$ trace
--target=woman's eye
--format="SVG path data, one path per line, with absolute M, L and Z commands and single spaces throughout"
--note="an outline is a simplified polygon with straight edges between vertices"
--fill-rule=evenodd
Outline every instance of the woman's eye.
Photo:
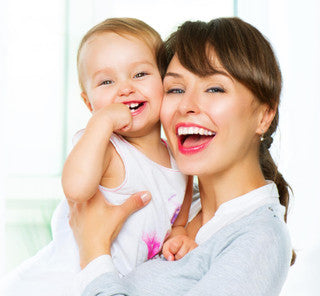
M 173 88 L 166 91 L 167 94 L 180 94 L 184 93 L 184 90 L 182 89 L 177 88 Z
M 223 93 L 225 92 L 223 88 L 219 87 L 212 87 L 208 89 L 207 88 L 206 92 L 213 93 Z
M 111 80 L 105 80 L 101 82 L 100 85 L 109 85 L 113 83 L 113 81 Z
M 145 76 L 149 74 L 145 72 L 141 72 L 137 73 L 135 76 L 134 74 L 134 78 L 140 78 Z

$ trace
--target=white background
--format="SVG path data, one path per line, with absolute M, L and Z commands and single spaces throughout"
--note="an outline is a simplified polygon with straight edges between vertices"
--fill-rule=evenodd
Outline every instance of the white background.
M 188 0 L 152 1 L 62 0 L 51 1 L 45 0 L 17 0 L 7 1 L 1 0 L 0 5 L 0 218 L 0 274 L 6 273 L 8 264 L 8 234 L 5 227 L 10 223 L 24 223 L 30 219 L 40 219 L 32 209 L 16 211 L 11 209 L 24 202 L 44 201 L 63 198 L 60 182 L 60 174 L 64 160 L 70 148 L 70 141 L 74 132 L 85 126 L 89 114 L 80 99 L 76 73 L 76 51 L 82 35 L 92 26 L 108 17 L 119 17 L 128 16 L 142 19 L 159 31 L 164 38 L 185 20 L 209 20 L 216 17 L 238 15 L 261 30 L 272 43 L 281 65 L 284 82 L 280 112 L 280 126 L 272 151 L 281 171 L 294 190 L 293 202 L 289 213 L 288 222 L 293 244 L 298 255 L 296 264 L 291 269 L 281 296 L 320 295 L 320 237 L 318 212 L 320 208 L 320 202 L 317 187 L 320 181 L 319 169 L 320 165 L 320 97 L 318 87 L 320 83 L 320 2 L 315 0 L 294 1 L 284 0 L 194 1 Z

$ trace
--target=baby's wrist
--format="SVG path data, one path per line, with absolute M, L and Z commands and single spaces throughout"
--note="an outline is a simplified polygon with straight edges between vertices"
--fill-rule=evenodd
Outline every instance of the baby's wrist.
M 170 238 L 180 235 L 187 235 L 187 232 L 184 226 L 180 225 L 176 225 L 178 226 L 173 226 L 169 237 Z
M 107 134 L 111 134 L 113 132 L 114 124 L 112 117 L 107 114 L 102 114 L 104 115 L 98 114 L 94 114 L 90 119 L 85 130 L 85 134 L 90 133 L 95 135 L 99 135 L 104 138 L 105 138 Z

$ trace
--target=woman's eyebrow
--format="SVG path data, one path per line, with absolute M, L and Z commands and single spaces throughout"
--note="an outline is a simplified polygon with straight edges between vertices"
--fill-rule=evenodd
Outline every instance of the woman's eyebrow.
M 168 72 L 165 74 L 165 77 L 182 78 L 182 75 L 174 72 Z
M 212 75 L 220 75 L 224 76 L 229 79 L 233 82 L 234 80 L 232 76 L 227 72 L 222 70 L 216 70 L 216 72 Z

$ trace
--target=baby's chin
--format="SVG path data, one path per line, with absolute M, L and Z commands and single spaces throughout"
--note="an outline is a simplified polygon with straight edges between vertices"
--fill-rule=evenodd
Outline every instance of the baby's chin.
M 129 129 L 131 130 L 122 130 L 115 132 L 117 134 L 125 138 L 139 138 L 147 136 L 149 132 L 144 128 L 135 128 L 134 123 L 133 126 Z M 160 131 L 159 133 L 159 138 L 160 136 Z

